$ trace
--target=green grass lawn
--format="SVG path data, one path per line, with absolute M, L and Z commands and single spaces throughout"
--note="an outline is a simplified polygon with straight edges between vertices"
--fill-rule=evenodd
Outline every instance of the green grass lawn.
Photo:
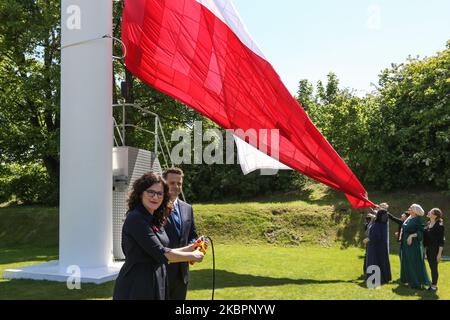
M 394 282 L 375 290 L 367 289 L 361 277 L 364 251 L 358 248 L 350 248 L 344 249 L 337 247 L 326 248 L 315 246 L 301 246 L 293 248 L 279 248 L 267 245 L 255 246 L 240 246 L 222 245 L 217 248 L 217 281 L 216 299 L 235 299 L 250 300 L 254 299 L 283 300 L 338 300 L 381 299 L 385 300 L 404 299 L 450 299 L 450 263 L 444 263 L 440 266 L 442 277 L 441 289 L 436 296 L 425 291 L 412 290 L 397 283 L 399 276 L 399 260 L 397 255 L 391 255 L 392 270 Z M 211 280 L 211 271 L 209 260 L 196 266 L 191 271 L 192 281 L 188 295 L 188 299 L 205 299 L 210 296 Z
M 357 280 L 361 276 L 363 251 L 361 242 L 364 237 L 363 227 L 365 210 L 353 210 L 343 195 L 320 185 L 313 185 L 301 192 L 270 196 L 245 202 L 229 201 L 217 204 L 200 204 L 194 205 L 196 223 L 199 233 L 211 236 L 216 243 L 217 269 L 217 299 L 420 299 L 450 299 L 450 262 L 440 264 L 441 276 L 439 293 L 435 295 L 402 287 L 395 283 L 399 276 L 398 246 L 394 238 L 395 225 L 391 226 L 391 261 L 394 283 L 375 290 L 366 289 L 362 280 Z M 110 299 L 113 291 L 113 282 L 98 286 L 83 284 L 81 290 L 68 291 L 65 284 L 41 281 L 7 280 L 2 278 L 3 270 L 58 259 L 58 208 L 11 206 L 0 208 L 0 299 Z M 421 192 L 404 191 L 388 194 L 372 192 L 371 199 L 376 202 L 390 202 L 392 213 L 400 213 L 414 203 L 421 203 L 426 210 L 439 206 L 448 215 L 450 211 L 450 197 L 445 192 Z M 209 299 L 211 292 L 211 255 L 209 254 L 203 263 L 192 267 L 189 299 Z M 446 218 L 446 233 L 449 240 L 450 224 Z M 445 255 L 450 256 L 450 246 L 446 244 Z
M 397 255 L 391 255 L 391 260 L 394 282 L 375 290 L 366 288 L 364 282 L 361 278 L 363 250 L 356 248 L 351 248 L 308 246 L 302 246 L 286 248 L 269 245 L 229 245 L 216 244 L 216 300 L 236 299 L 241 300 L 263 299 L 274 300 L 345 300 L 374 299 L 378 300 L 417 299 L 450 299 L 450 263 L 446 262 L 440 265 L 441 277 L 440 291 L 435 295 L 424 291 L 413 290 L 396 283 L 399 276 L 399 264 Z M 0 279 L 0 299 L 111 299 L 114 283 L 112 282 L 101 285 L 82 284 L 81 290 L 68 290 L 65 284 L 45 281 L 13 280 Z M 21 248 L 21 249 L 0 249 L 0 278 L 4 269 L 57 259 L 56 249 Z M 203 263 L 191 267 L 191 279 L 188 300 L 207 300 L 211 298 L 212 273 L 211 254 L 209 253 Z

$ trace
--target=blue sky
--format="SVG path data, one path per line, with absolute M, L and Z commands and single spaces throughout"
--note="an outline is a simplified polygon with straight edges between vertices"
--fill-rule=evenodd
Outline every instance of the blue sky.
M 234 4 L 253 38 L 267 58 L 275 68 L 290 91 L 295 94 L 299 79 L 307 79 L 315 83 L 326 78 L 326 74 L 331 71 L 337 74 L 342 87 L 355 88 L 360 96 L 372 90 L 371 82 L 377 83 L 378 74 L 392 63 L 404 62 L 408 55 L 429 56 L 445 48 L 446 41 L 450 39 L 450 0 L 381 0 L 377 1 L 355 0 L 234 0 Z

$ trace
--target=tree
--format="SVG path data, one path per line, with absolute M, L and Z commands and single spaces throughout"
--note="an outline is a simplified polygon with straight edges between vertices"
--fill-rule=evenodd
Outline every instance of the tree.
M 57 181 L 59 174 L 58 141 L 59 133 L 59 73 L 60 53 L 59 49 L 60 39 L 60 1 L 52 0 L 5 0 L 0 3 L 0 103 L 1 108 L 0 135 L 0 161 L 5 161 L 21 163 L 42 162 L 52 180 Z
M 391 68 L 383 71 L 380 75 L 378 94 L 381 133 L 374 127 L 372 136 L 377 139 L 377 149 L 387 155 L 380 160 L 378 172 L 383 171 L 391 185 L 397 187 L 409 187 L 421 185 L 430 185 L 442 188 L 450 188 L 450 99 L 450 53 L 449 43 L 447 49 L 432 57 L 422 59 L 409 57 L 406 63 L 400 64 L 393 64 Z
M 357 97 L 348 89 L 339 89 L 337 76 L 332 73 L 328 74 L 328 82 L 325 88 L 320 80 L 317 85 L 317 95 L 309 100 L 319 101 L 307 110 L 314 123 L 362 181 L 373 187 L 381 188 L 386 190 L 424 186 L 436 187 L 440 189 L 450 188 L 450 89 L 450 40 L 445 50 L 430 58 L 408 58 L 406 62 L 401 64 L 392 64 L 391 68 L 382 71 L 379 77 L 379 84 L 376 92 L 361 99 Z M 304 81 L 298 93 L 305 91 Z
M 305 111 L 308 111 L 312 105 L 313 104 L 315 103 L 314 98 L 314 88 L 312 84 L 306 79 L 302 79 L 299 83 L 299 88 L 297 94 L 297 100 L 301 105 Z
M 339 92 L 339 81 L 336 74 L 331 72 L 327 75 L 326 97 L 326 103 L 329 104 L 334 103 L 336 99 Z

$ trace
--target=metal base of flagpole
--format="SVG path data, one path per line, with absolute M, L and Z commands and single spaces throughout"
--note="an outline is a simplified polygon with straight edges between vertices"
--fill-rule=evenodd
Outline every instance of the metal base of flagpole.
M 66 282 L 69 278 L 74 279 L 74 274 L 67 272 L 68 270 L 59 266 L 59 261 L 50 261 L 52 262 L 5 270 L 3 278 L 8 279 L 48 280 L 46 281 Z M 80 282 L 85 283 L 102 284 L 107 282 L 114 281 L 117 277 L 123 262 L 115 262 L 106 267 L 94 268 L 80 268 Z

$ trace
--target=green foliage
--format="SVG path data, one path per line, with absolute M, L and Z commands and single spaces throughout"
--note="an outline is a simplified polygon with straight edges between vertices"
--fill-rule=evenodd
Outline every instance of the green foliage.
M 297 99 L 305 111 L 309 111 L 311 105 L 314 104 L 314 89 L 313 85 L 308 82 L 308 80 L 304 79 L 299 82 L 299 89 L 297 95 Z
M 3 158 L 18 162 L 24 162 L 57 155 L 57 113 L 59 105 L 59 63 L 60 55 L 58 47 L 60 39 L 58 30 L 59 18 L 59 1 L 8 1 L 1 2 L 0 9 L 0 63 L 1 72 L 0 83 L 0 101 L 2 109 L 1 133 L 0 137 Z M 14 139 L 9 138 L 14 135 Z
M 214 201 L 226 199 L 239 200 L 248 199 L 252 197 L 268 195 L 275 193 L 301 189 L 306 179 L 296 172 L 280 171 L 277 175 L 271 176 L 262 176 L 257 172 L 244 176 L 239 165 L 212 165 L 208 166 L 202 165 L 191 165 L 186 172 L 186 183 L 184 187 L 186 191 L 185 195 L 189 201 Z
M 0 164 L 0 203 L 3 203 L 8 201 L 11 197 L 10 182 L 11 178 L 11 171 L 9 167 Z
M 358 176 L 364 175 L 363 160 L 365 156 L 365 150 L 360 147 L 369 140 L 368 131 L 368 122 L 366 105 L 364 100 L 356 96 L 348 89 L 338 89 L 339 82 L 335 74 L 331 73 L 328 76 L 328 82 L 324 90 L 323 85 L 319 80 L 316 90 L 316 96 L 313 95 L 308 97 L 309 103 L 309 107 L 307 111 L 312 121 L 335 149 Z M 303 87 L 308 87 L 308 84 L 302 84 Z M 304 98 L 298 97 L 301 102 Z
M 26 165 L 13 164 L 9 166 L 0 166 L 0 202 L 4 202 L 12 200 L 19 203 L 28 204 L 34 204 L 57 205 L 59 196 L 57 186 L 58 185 L 47 173 L 44 167 L 36 164 Z
M 409 58 L 407 64 L 393 65 L 391 69 L 384 70 L 380 76 L 378 94 L 373 98 L 377 100 L 378 106 L 375 110 L 379 113 L 379 121 L 376 127 L 372 125 L 369 132 L 374 142 L 375 147 L 366 151 L 381 155 L 372 166 L 375 172 L 385 172 L 385 177 L 393 188 L 410 187 L 416 185 L 430 185 L 443 189 L 450 188 L 450 64 L 450 48 L 433 57 L 420 60 Z
M 306 104 L 308 113 L 314 123 L 362 181 L 370 186 L 388 190 L 421 186 L 428 186 L 440 189 L 450 189 L 450 46 L 447 49 L 430 58 L 420 59 L 409 58 L 406 63 L 398 65 L 393 64 L 391 68 L 383 71 L 380 75 L 379 85 L 374 93 L 361 98 L 348 89 L 338 89 L 338 78 L 332 72 L 328 76 L 328 82 L 325 87 L 320 81 L 317 85 L 315 97 L 311 92 L 311 85 L 305 80 L 300 81 L 298 101 Z
M 60 1 L 54 0 L 47 1 L 41 0 L 5 0 L 0 2 L 0 162 L 24 164 L 42 162 L 53 181 L 58 181 L 59 167 L 58 151 L 59 127 L 59 89 L 60 77 L 59 73 L 60 53 L 59 49 L 60 41 Z M 38 184 L 33 189 L 39 189 Z

